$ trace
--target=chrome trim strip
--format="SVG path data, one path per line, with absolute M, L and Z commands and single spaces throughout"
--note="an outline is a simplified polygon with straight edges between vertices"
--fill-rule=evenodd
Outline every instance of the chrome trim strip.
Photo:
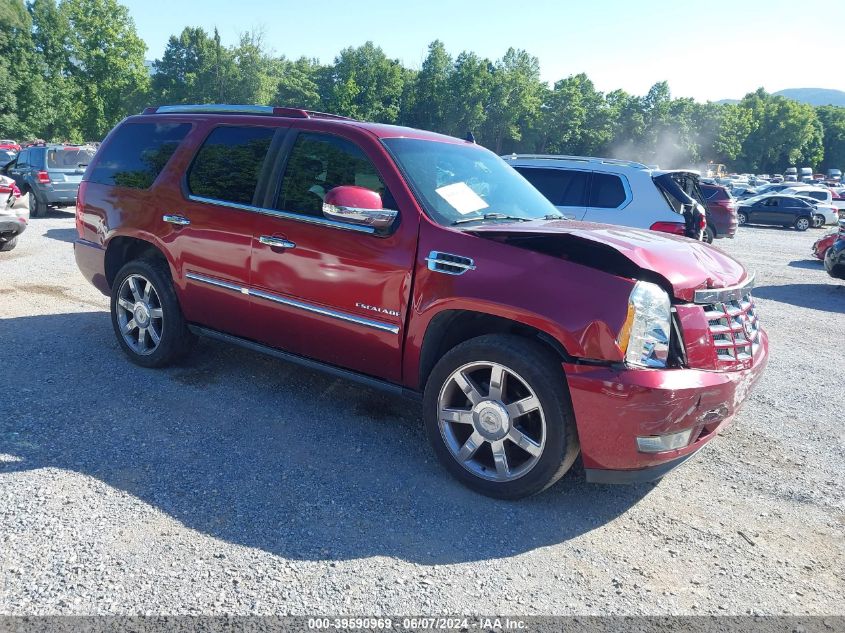
M 368 319 L 320 307 L 257 290 L 250 289 L 249 294 L 253 296 L 277 303 L 290 306 L 310 312 L 337 319 L 396 334 L 399 332 L 399 327 L 394 325 Z
M 232 283 L 192 272 L 186 272 L 186 278 L 216 286 L 227 289 L 246 294 L 248 294 L 248 289 Z
M 187 195 L 188 199 L 192 201 L 237 209 L 283 219 L 288 219 L 305 223 L 374 235 L 377 229 L 367 226 L 355 225 L 323 218 L 302 215 L 284 211 L 231 202 L 224 201 L 192 195 Z
M 733 301 L 742 299 L 755 285 L 756 278 L 756 274 L 752 274 L 748 280 L 742 284 L 730 287 L 723 288 L 705 289 L 696 290 L 694 296 L 694 303 L 701 304 L 707 304 Z
M 187 272 L 186 277 L 190 279 L 230 290 L 303 310 L 309 312 L 364 326 L 398 335 L 400 326 L 369 319 L 350 314 L 316 306 L 299 301 L 282 297 L 271 293 L 239 286 L 235 284 L 192 272 Z

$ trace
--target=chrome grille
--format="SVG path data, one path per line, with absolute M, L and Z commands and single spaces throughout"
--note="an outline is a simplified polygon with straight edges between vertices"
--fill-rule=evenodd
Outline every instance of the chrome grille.
M 716 352 L 717 361 L 723 366 L 728 365 L 743 364 L 751 361 L 758 347 L 760 338 L 759 331 L 759 320 L 753 300 L 749 292 L 736 299 L 704 305 L 705 314 Z

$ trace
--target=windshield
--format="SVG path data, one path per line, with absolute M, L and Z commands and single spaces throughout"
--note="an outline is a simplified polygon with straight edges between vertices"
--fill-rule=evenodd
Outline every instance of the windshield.
M 47 168 L 59 170 L 77 170 L 88 165 L 93 157 L 95 152 L 93 148 L 87 147 L 70 147 L 64 148 L 47 149 Z
M 420 139 L 390 138 L 383 141 L 405 174 L 428 216 L 443 226 L 471 222 L 487 222 L 540 219 L 562 216 L 550 202 L 516 171 L 493 153 L 474 144 L 454 144 Z

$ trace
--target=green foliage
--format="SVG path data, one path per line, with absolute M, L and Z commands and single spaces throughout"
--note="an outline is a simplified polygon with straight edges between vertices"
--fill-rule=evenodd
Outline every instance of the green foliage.
M 39 138 L 68 141 L 99 140 L 122 118 L 154 103 L 229 103 L 270 104 L 321 110 L 373 121 L 409 125 L 462 137 L 471 131 L 480 142 L 497 152 L 531 152 L 612 156 L 670 167 L 693 166 L 710 160 L 728 164 L 732 170 L 778 173 L 789 166 L 845 167 L 845 108 L 830 106 L 816 108 L 758 90 L 736 104 L 698 103 L 688 98 L 673 98 L 666 82 L 657 82 L 643 97 L 616 90 L 602 94 L 585 74 L 572 75 L 548 85 L 540 79 L 539 61 L 524 50 L 508 49 L 501 59 L 491 61 L 466 50 L 453 58 L 440 40 L 433 41 L 419 70 L 407 69 L 372 42 L 343 49 L 330 65 L 306 57 L 293 60 L 269 52 L 259 31 L 245 32 L 234 46 L 224 46 L 218 33 L 190 26 L 170 38 L 151 75 L 144 63 L 145 43 L 139 38 L 126 8 L 113 0 L 0 0 L 0 137 Z

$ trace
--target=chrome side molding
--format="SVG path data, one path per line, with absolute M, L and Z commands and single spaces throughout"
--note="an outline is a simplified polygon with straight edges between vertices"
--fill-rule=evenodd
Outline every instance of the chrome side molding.
M 288 306 L 312 313 L 360 325 L 366 327 L 395 334 L 399 334 L 399 326 L 392 324 L 374 320 L 292 299 L 263 291 L 242 286 L 190 271 L 184 275 L 189 279 L 254 297 Z

